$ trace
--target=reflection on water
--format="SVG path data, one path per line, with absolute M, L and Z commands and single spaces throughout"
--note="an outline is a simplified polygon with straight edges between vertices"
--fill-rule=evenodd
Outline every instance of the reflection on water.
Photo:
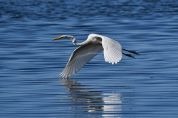
M 33 0 L 0 0 L 0 71 L 0 118 L 87 118 L 113 117 L 136 118 L 178 118 L 178 72 L 178 21 L 178 0 L 96 0 Z M 118 65 L 111 65 L 104 62 L 103 54 L 98 55 L 79 72 L 74 78 L 77 82 L 73 80 L 68 80 L 58 83 L 58 74 L 64 67 L 70 55 L 74 48 L 69 41 L 55 42 L 51 39 L 57 35 L 64 34 L 70 34 L 75 36 L 81 41 L 85 40 L 89 33 L 97 33 L 105 35 L 118 41 L 122 44 L 124 48 L 136 50 L 142 54 L 134 59 L 124 58 Z
M 103 108 L 103 115 L 101 115 L 105 118 L 108 118 L 112 116 L 116 117 L 120 117 L 119 113 L 120 115 L 122 111 L 122 105 L 121 94 L 115 93 L 104 93 L 103 96 L 104 105 Z
M 67 89 L 69 92 L 71 98 L 71 102 L 74 104 L 74 108 L 72 110 L 78 111 L 79 110 L 85 111 L 89 113 L 96 113 L 100 114 L 105 118 L 111 117 L 112 116 L 116 117 L 120 117 L 120 115 L 122 111 L 122 105 L 121 94 L 119 93 L 103 93 L 102 91 L 94 90 L 93 89 L 88 87 L 88 86 L 83 85 L 78 82 L 74 80 L 68 79 L 62 79 L 61 82 Z
M 103 103 L 101 91 L 93 91 L 88 89 L 83 85 L 82 85 L 79 83 L 73 80 L 69 79 L 65 80 L 62 80 L 62 81 L 70 93 L 72 102 L 77 105 L 82 105 L 83 108 L 89 112 L 101 111 L 103 106 L 102 105 Z

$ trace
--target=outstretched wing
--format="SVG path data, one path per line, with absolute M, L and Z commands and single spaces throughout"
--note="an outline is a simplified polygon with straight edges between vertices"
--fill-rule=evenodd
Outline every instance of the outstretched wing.
M 102 44 L 104 51 L 104 57 L 105 61 L 109 63 L 116 64 L 122 59 L 122 48 L 119 42 L 116 41 L 107 37 L 103 36 L 102 37 Z
M 98 43 L 94 43 L 90 42 L 91 43 L 88 43 L 79 47 L 76 49 L 74 51 L 71 55 L 70 58 L 63 71 L 61 74 L 61 77 L 64 78 L 68 78 L 72 76 L 72 75 L 76 73 L 88 62 L 96 55 L 97 55 L 97 53 L 103 50 L 103 49 L 102 45 Z

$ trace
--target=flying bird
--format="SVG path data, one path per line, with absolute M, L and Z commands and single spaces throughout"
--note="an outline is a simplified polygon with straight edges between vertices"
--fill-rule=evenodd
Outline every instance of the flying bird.
M 123 49 L 120 43 L 118 42 L 117 41 L 105 36 L 97 34 L 89 34 L 87 39 L 84 41 L 80 43 L 77 42 L 75 37 L 71 35 L 62 35 L 56 38 L 53 39 L 56 40 L 67 39 L 71 41 L 72 41 L 73 45 L 77 46 L 79 47 L 75 49 L 71 55 L 64 69 L 61 74 L 60 74 L 63 79 L 71 78 L 71 76 L 78 72 L 81 68 L 95 56 L 100 52 L 104 51 L 103 52 L 105 61 L 112 64 L 116 64 L 121 60 L 123 55 L 134 58 L 134 53 L 135 55 L 139 54 L 135 51 Z

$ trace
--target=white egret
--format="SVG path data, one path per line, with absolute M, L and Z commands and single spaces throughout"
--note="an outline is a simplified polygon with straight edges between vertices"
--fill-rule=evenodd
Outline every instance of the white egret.
M 113 64 L 117 64 L 122 58 L 122 54 L 123 54 L 130 57 L 134 57 L 133 54 L 138 54 L 137 52 L 129 50 L 123 49 L 120 43 L 108 37 L 102 35 L 96 34 L 89 34 L 87 39 L 84 41 L 80 43 L 77 43 L 75 37 L 70 35 L 63 35 L 56 38 L 53 40 L 67 39 L 71 40 L 74 45 L 79 47 L 75 49 L 73 53 L 71 55 L 64 69 L 61 74 L 61 77 L 64 78 L 69 78 L 74 74 L 76 73 L 88 62 L 96 55 L 100 52 L 103 51 L 104 53 L 104 58 L 106 62 Z

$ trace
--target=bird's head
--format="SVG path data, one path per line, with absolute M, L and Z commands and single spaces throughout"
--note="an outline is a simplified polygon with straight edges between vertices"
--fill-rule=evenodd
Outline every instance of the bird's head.
M 59 36 L 53 39 L 55 40 L 59 40 L 66 39 L 73 40 L 74 38 L 74 36 L 70 35 L 63 35 Z

